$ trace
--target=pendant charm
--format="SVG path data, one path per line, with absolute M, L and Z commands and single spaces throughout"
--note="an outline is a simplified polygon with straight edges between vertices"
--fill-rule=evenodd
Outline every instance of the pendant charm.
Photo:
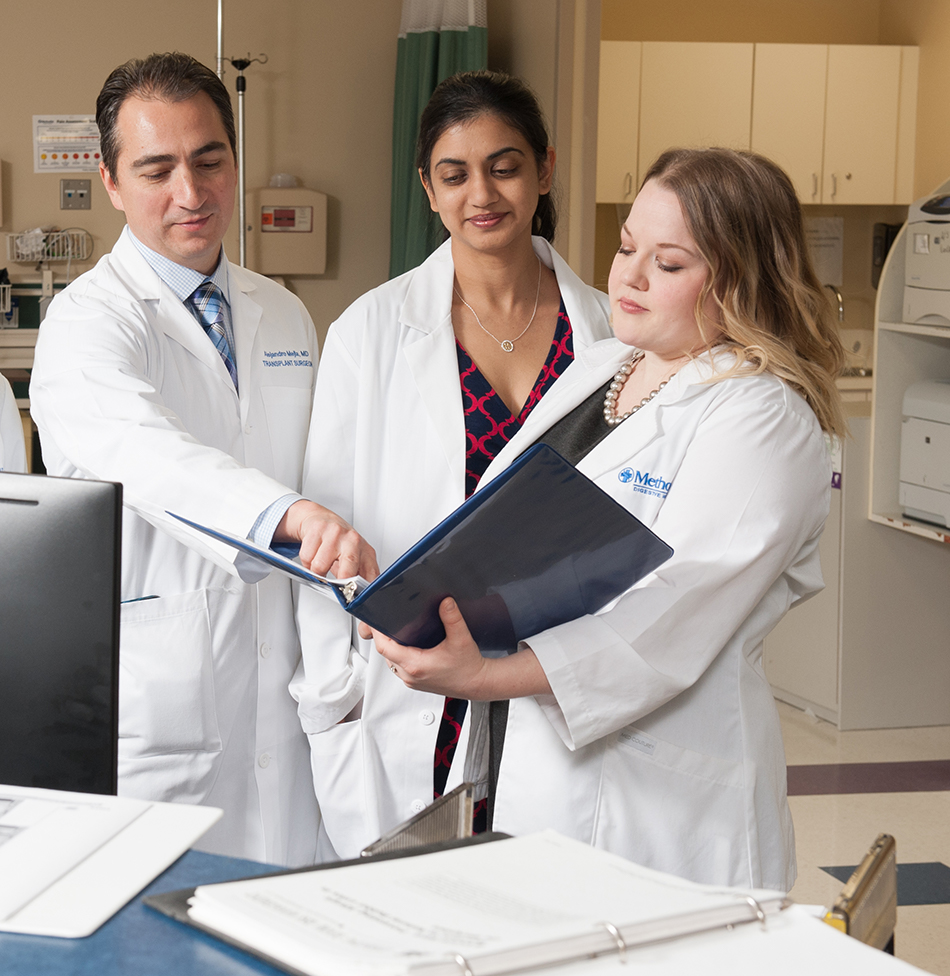
M 500 343 L 502 350 L 508 353 L 512 352 L 514 349 L 514 345 L 512 341 L 506 339 Z

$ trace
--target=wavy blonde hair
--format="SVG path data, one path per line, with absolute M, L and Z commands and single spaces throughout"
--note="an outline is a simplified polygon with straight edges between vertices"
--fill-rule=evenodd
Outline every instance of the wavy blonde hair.
M 829 305 L 811 265 L 806 245 L 801 207 L 789 177 L 777 164 L 755 153 L 721 148 L 667 150 L 653 164 L 642 182 L 654 181 L 677 195 L 690 233 L 711 271 L 697 301 L 697 320 L 703 336 L 709 332 L 701 310 L 709 294 L 719 311 L 718 332 L 711 344 L 731 346 L 737 357 L 735 364 L 713 381 L 744 373 L 770 372 L 790 384 L 807 400 L 824 431 L 841 436 L 847 432 L 836 381 L 844 364 L 844 352 Z

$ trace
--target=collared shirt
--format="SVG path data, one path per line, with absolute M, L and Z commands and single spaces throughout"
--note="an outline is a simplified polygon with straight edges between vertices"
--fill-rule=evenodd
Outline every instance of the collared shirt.
M 172 261 L 140 242 L 128 227 L 129 236 L 140 253 L 159 277 L 175 294 L 203 328 L 198 312 L 189 299 L 199 285 L 210 279 L 220 290 L 224 297 L 224 325 L 232 355 L 235 355 L 235 342 L 230 307 L 229 276 L 228 263 L 222 246 L 217 267 L 210 276 Z M 270 546 L 274 532 L 288 508 L 303 497 L 295 493 L 288 493 L 274 502 L 258 516 L 248 537 L 258 545 Z
M 224 296 L 224 324 L 229 346 L 234 356 L 235 345 L 230 306 L 229 277 L 228 264 L 222 246 L 217 267 L 210 276 L 174 262 L 145 245 L 135 237 L 129 228 L 129 236 L 138 250 L 156 273 L 183 303 L 199 324 L 202 324 L 197 310 L 189 299 L 199 285 L 209 279 L 217 286 Z

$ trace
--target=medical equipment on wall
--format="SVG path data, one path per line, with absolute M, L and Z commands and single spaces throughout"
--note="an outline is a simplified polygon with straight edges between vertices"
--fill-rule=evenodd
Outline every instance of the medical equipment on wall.
M 946 379 L 919 381 L 908 387 L 903 398 L 900 463 L 900 479 L 899 500 L 902 512 L 909 517 L 950 527 L 950 378 Z
M 950 180 L 932 194 L 916 202 L 909 208 L 905 241 L 905 281 L 902 318 L 904 322 L 936 325 L 950 328 Z
M 90 232 L 80 228 L 68 228 L 64 230 L 57 230 L 50 228 L 37 228 L 24 232 L 6 235 L 7 245 L 7 259 L 14 262 L 41 263 L 56 261 L 86 260 L 91 253 L 93 240 Z
M 270 186 L 250 191 L 247 195 L 247 267 L 262 274 L 275 276 L 324 274 L 326 268 L 327 194 L 296 185 L 298 180 L 288 174 L 278 174 L 270 180 Z

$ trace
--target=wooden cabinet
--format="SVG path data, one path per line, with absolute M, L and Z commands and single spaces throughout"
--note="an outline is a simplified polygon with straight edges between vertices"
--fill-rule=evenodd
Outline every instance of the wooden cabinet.
M 602 42 L 598 153 L 597 202 L 630 202 L 640 179 L 656 156 L 670 146 L 722 145 L 754 149 L 774 159 L 788 171 L 803 203 L 848 204 L 905 204 L 912 200 L 918 64 L 917 47 L 849 45 Z M 638 137 L 619 131 L 633 121 L 629 109 L 618 115 L 619 92 L 639 90 Z M 639 80 L 633 78 L 639 61 Z
M 870 418 L 860 414 L 849 417 L 850 435 L 844 442 L 840 490 L 832 490 L 832 509 L 819 547 L 826 589 L 790 611 L 764 642 L 765 671 L 777 698 L 813 712 L 844 730 L 912 727 L 950 724 L 950 656 L 947 652 L 947 636 L 950 631 L 950 603 L 947 599 L 947 582 L 950 577 L 950 547 L 896 533 L 868 519 L 868 474 L 871 462 Z
M 802 201 L 808 203 L 820 203 L 823 165 L 825 97 L 826 93 L 828 45 L 786 44 L 758 44 L 756 48 L 754 83 L 755 94 L 752 117 L 751 147 L 774 160 L 788 172 Z
M 778 161 L 789 173 L 803 202 L 833 204 L 886 204 L 910 202 L 913 193 L 912 180 L 916 110 L 918 48 L 890 46 L 759 44 L 756 48 L 751 148 Z
M 714 145 L 748 149 L 751 117 L 754 44 L 731 43 L 644 42 L 642 51 L 639 162 L 638 172 L 642 177 L 659 154 L 670 147 Z
M 597 201 L 632 202 L 637 189 L 641 55 L 642 46 L 640 42 L 609 41 L 601 43 L 599 83 L 599 110 L 596 197 Z

